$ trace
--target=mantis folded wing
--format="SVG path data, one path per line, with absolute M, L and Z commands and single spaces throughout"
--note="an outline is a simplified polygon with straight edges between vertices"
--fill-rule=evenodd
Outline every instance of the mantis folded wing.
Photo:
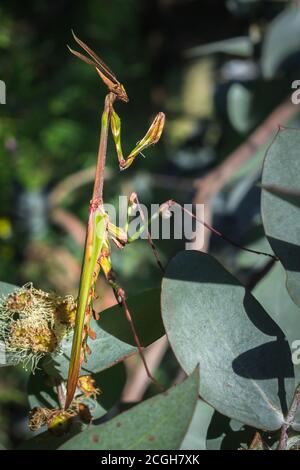
M 89 217 L 84 259 L 80 282 L 78 302 L 72 347 L 68 380 L 68 393 L 75 392 L 76 387 L 81 365 L 84 359 L 86 351 L 86 344 L 82 342 L 87 340 L 87 336 L 94 336 L 90 329 L 89 324 L 92 312 L 92 305 L 94 294 L 95 284 L 101 268 L 97 262 L 101 255 L 102 251 L 106 248 L 107 242 L 106 238 L 107 234 L 106 228 L 107 226 L 107 215 L 102 213 L 98 208 L 91 208 Z M 67 399 L 66 408 L 68 408 L 70 404 Z M 86 334 L 83 340 L 84 328 Z

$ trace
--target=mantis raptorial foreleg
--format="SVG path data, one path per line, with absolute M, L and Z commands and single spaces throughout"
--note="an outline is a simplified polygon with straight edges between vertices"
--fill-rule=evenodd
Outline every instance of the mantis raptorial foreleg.
M 139 141 L 134 149 L 130 153 L 127 158 L 124 158 L 122 150 L 121 139 L 121 121 L 117 113 L 116 113 L 112 107 L 111 122 L 111 127 L 112 133 L 116 148 L 118 158 L 119 162 L 119 166 L 121 170 L 127 169 L 133 162 L 138 155 L 142 153 L 145 149 L 154 144 L 157 143 L 161 136 L 163 129 L 164 125 L 165 117 L 163 113 L 158 113 L 144 137 Z
M 144 213 L 139 201 L 136 193 L 132 193 L 129 198 L 127 213 L 127 218 L 126 223 L 124 229 L 121 228 L 109 223 L 108 230 L 112 239 L 118 248 L 122 249 L 126 245 L 132 243 L 140 237 L 145 230 L 147 234 L 147 238 L 152 250 L 157 263 L 162 272 L 164 273 L 164 268 L 152 239 L 149 229 L 152 221 L 158 217 L 161 212 L 160 210 L 152 215 L 151 220 L 146 221 Z M 129 235 L 129 228 L 130 220 L 135 214 L 137 208 L 140 215 L 141 221 L 140 227 L 133 234 Z

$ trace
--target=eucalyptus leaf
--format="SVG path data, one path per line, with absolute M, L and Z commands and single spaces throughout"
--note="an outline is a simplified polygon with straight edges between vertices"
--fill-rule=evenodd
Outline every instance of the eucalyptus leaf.
M 255 433 L 255 429 L 235 420 L 229 418 L 221 414 L 216 410 L 213 415 L 207 431 L 207 450 L 234 450 L 247 449 L 251 442 Z
M 252 130 L 264 120 L 274 108 L 275 105 L 285 98 L 286 93 L 286 89 L 291 85 L 283 80 L 270 80 L 266 88 L 266 82 L 260 79 L 258 80 L 249 80 L 242 83 L 238 82 L 232 83 L 228 90 L 227 101 L 228 116 L 231 124 L 236 131 L 242 134 L 248 133 Z
M 277 262 L 268 273 L 255 287 L 252 292 L 252 293 L 272 318 L 283 331 L 289 343 L 292 351 L 294 341 L 298 340 L 300 335 L 300 308 L 293 302 L 288 293 L 285 284 L 285 271 L 280 262 Z M 300 378 L 300 366 L 295 367 L 295 376 Z
M 286 271 L 287 277 L 287 288 L 292 298 L 299 307 L 300 304 L 300 207 L 296 205 L 286 198 L 278 197 L 278 195 L 263 189 L 262 194 L 262 202 L 261 206 L 263 222 L 267 238 L 274 252 L 279 258 Z M 299 156 L 300 134 L 299 130 L 286 128 L 279 131 L 274 141 L 267 152 L 263 168 L 262 181 L 262 187 L 275 187 L 279 186 L 296 193 L 300 192 L 300 161 Z
M 165 450 L 179 449 L 193 415 L 198 397 L 199 377 L 198 369 L 181 384 L 174 387 L 163 394 L 157 395 L 125 412 L 108 422 L 98 426 L 92 426 L 87 430 L 73 437 L 61 446 L 61 450 L 70 450 L 74 449 L 81 450 Z
M 292 191 L 288 189 L 277 186 L 265 186 L 261 185 L 262 189 L 263 189 L 288 202 L 298 207 L 300 207 L 300 192 L 296 191 Z
M 178 254 L 170 263 L 166 271 L 162 286 L 162 313 L 167 335 L 174 353 L 185 372 L 190 373 L 196 364 L 200 364 L 201 375 L 200 396 L 222 414 L 259 429 L 275 430 L 281 427 L 287 408 L 294 390 L 294 370 L 289 346 L 281 329 L 269 316 L 255 298 L 229 273 L 210 255 L 194 251 L 187 251 Z
M 4 296 L 8 295 L 14 291 L 20 288 L 16 286 L 8 283 L 2 282 L 0 282 L 0 295 L 4 295 Z
M 15 450 L 55 450 L 65 442 L 69 440 L 72 436 L 76 435 L 82 431 L 82 425 L 78 423 L 75 425 L 72 424 L 70 431 L 68 433 L 61 436 L 56 436 L 48 431 L 45 431 L 38 434 L 31 438 L 29 438 L 21 443 Z
M 242 37 L 237 37 L 226 39 L 222 41 L 219 41 L 194 47 L 188 50 L 185 54 L 186 57 L 191 58 L 197 58 L 200 56 L 212 54 L 221 53 L 239 56 L 248 57 L 252 55 L 254 48 L 253 44 L 251 40 L 248 36 L 240 36 Z
M 259 113 L 259 108 L 253 106 L 254 97 L 253 96 L 253 91 L 246 86 L 240 83 L 233 83 L 228 90 L 227 101 L 228 114 L 230 122 L 234 129 L 241 133 L 246 133 L 253 129 L 255 125 L 259 122 L 260 118 Z
M 295 389 L 300 381 L 300 310 L 291 299 L 287 291 L 285 284 L 286 277 L 284 269 L 279 261 L 264 278 L 259 283 L 252 292 L 266 310 L 283 331 L 291 349 L 295 375 L 294 384 Z M 300 409 L 298 409 L 295 421 L 292 427 L 296 430 L 300 430 Z M 289 400 L 288 407 L 291 405 L 291 400 Z
M 207 450 L 206 443 L 207 432 L 211 421 L 214 414 L 214 409 L 209 405 L 202 400 L 200 398 L 197 403 L 195 411 L 187 432 L 183 441 L 181 445 L 181 450 Z
M 181 446 L 181 450 L 237 450 L 243 448 L 245 449 L 249 447 L 255 433 L 254 429 L 239 422 L 222 415 L 213 409 L 210 405 L 199 399 L 196 408 L 195 412 L 187 433 Z
M 226 3 L 228 9 L 239 17 L 249 16 L 247 15 L 253 14 L 258 10 L 261 4 L 261 0 L 227 0 Z
M 295 4 L 286 9 L 272 21 L 267 30 L 263 43 L 261 61 L 262 70 L 264 77 L 269 79 L 273 77 L 282 70 L 291 70 L 299 68 L 300 40 L 300 11 L 297 4 Z

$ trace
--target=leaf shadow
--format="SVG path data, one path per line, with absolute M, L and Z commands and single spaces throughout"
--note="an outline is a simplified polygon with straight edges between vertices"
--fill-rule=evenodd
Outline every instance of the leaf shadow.
M 255 433 L 255 429 L 249 426 L 245 425 L 241 425 L 240 429 L 235 430 L 230 426 L 231 420 L 229 417 L 223 415 L 215 410 L 208 428 L 206 437 L 207 441 L 212 441 L 218 439 L 220 442 L 220 450 L 236 450 L 241 448 L 242 443 L 246 444 L 249 446 L 253 438 Z
M 263 344 L 244 352 L 234 359 L 232 363 L 233 371 L 238 375 L 245 378 L 256 380 L 278 379 L 278 395 L 283 415 L 287 413 L 288 409 L 285 379 L 290 378 L 294 378 L 294 369 L 291 350 L 288 342 L 282 330 L 265 311 L 266 310 L 254 308 L 256 301 L 248 291 L 245 292 L 244 303 L 245 311 L 249 319 L 254 325 L 257 328 L 265 334 L 269 335 L 276 338 L 269 342 Z
M 300 246 L 289 242 L 268 236 L 269 242 L 274 252 L 280 259 L 285 269 L 289 271 L 296 272 L 300 272 Z

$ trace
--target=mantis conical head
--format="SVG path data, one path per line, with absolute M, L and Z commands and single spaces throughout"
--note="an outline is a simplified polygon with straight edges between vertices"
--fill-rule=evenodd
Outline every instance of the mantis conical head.
M 109 91 L 122 101 L 127 102 L 129 101 L 127 94 L 124 87 L 117 79 L 113 73 L 109 68 L 95 52 L 75 35 L 76 34 L 72 31 L 73 36 L 75 40 L 83 49 L 90 57 L 87 57 L 81 53 L 74 50 L 68 46 L 71 53 L 89 65 L 93 66 L 104 83 L 107 87 Z

